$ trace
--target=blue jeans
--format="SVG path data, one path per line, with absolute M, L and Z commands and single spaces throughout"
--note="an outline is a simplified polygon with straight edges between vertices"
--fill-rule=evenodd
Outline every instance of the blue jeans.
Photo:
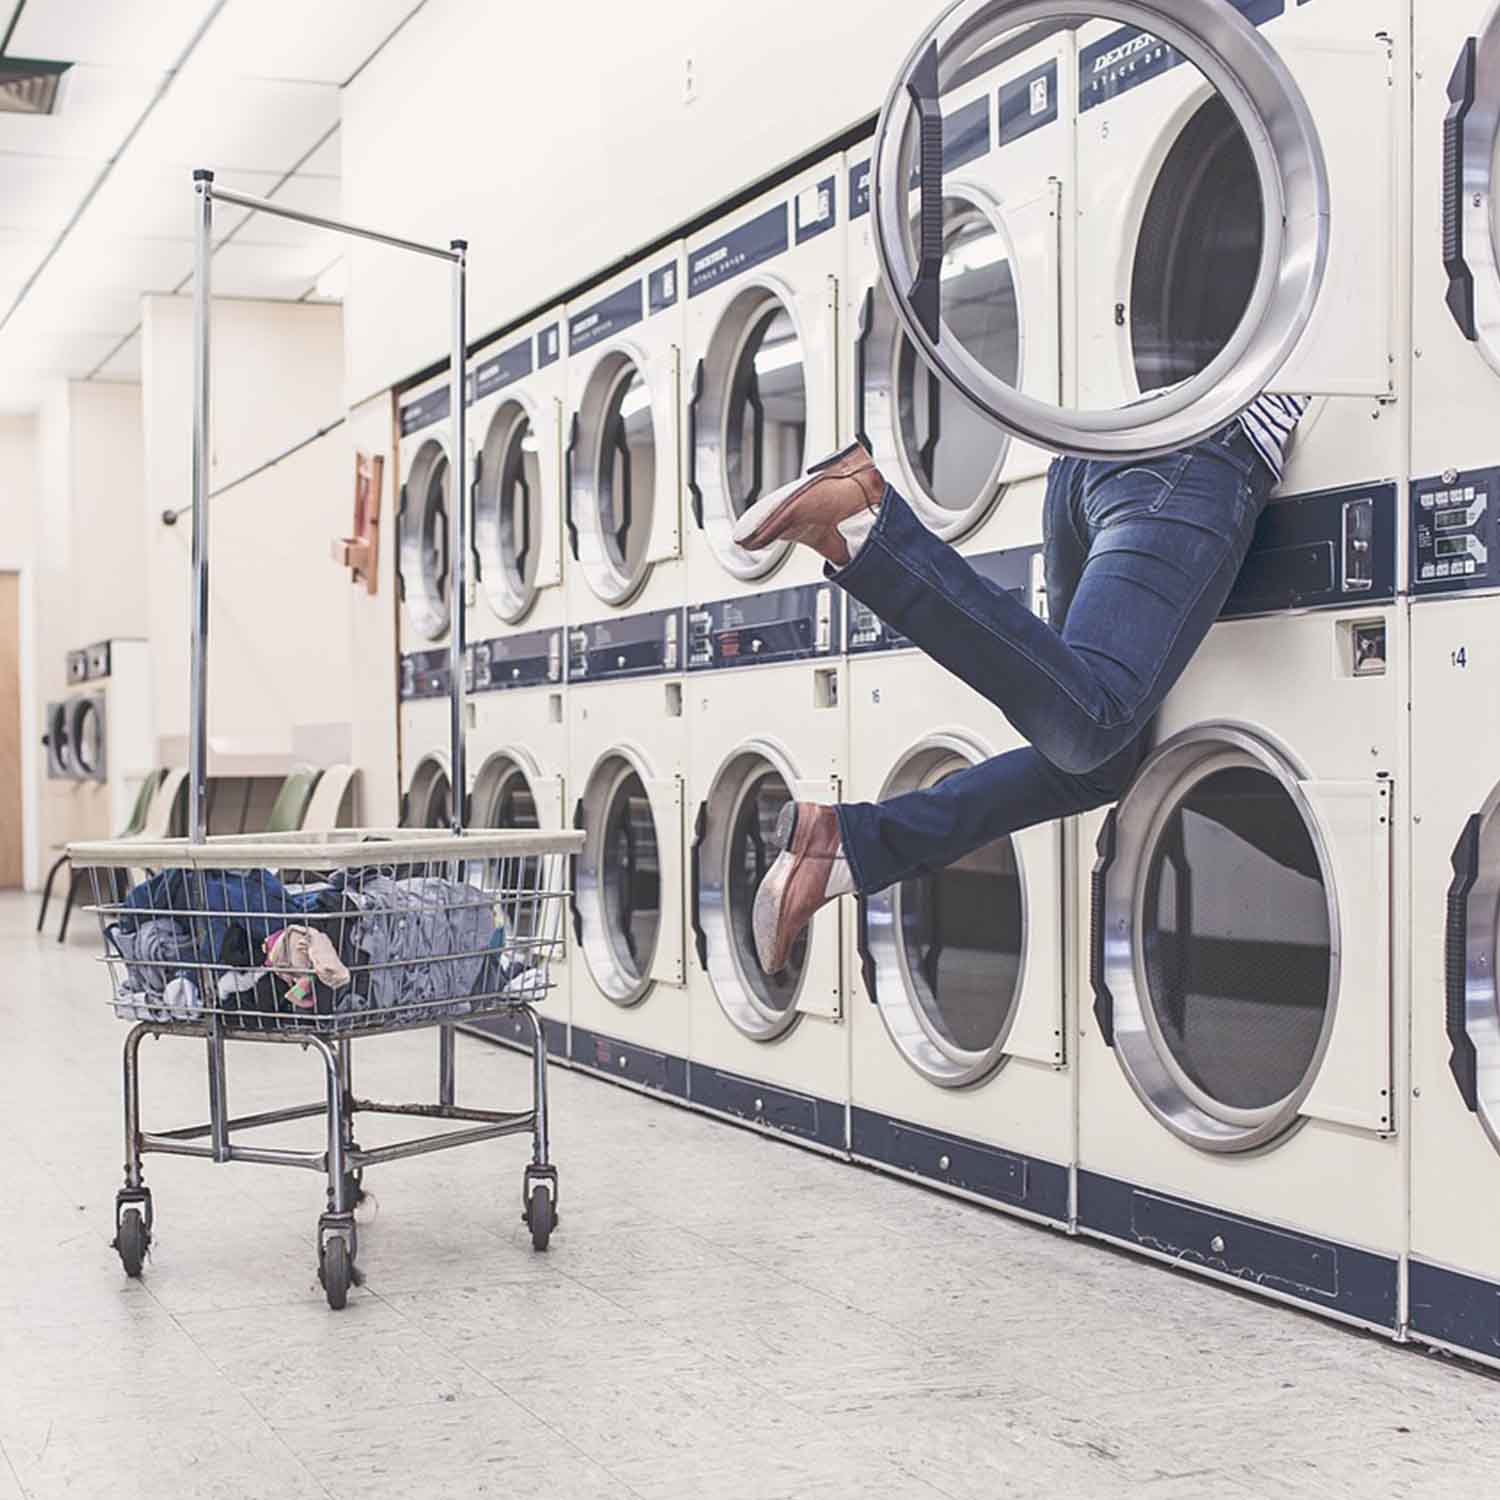
M 843 804 L 838 810 L 844 850 L 860 891 L 873 893 L 913 875 L 939 869 L 1003 835 L 1118 801 L 1147 752 L 1151 720 L 1218 616 L 1236 580 L 1275 479 L 1236 423 L 1212 438 L 1166 458 L 1113 463 L 1059 458 L 1049 472 L 1045 506 L 1045 558 L 1050 624 L 980 576 L 963 557 L 928 531 L 889 485 L 873 532 L 847 568 L 831 574 L 838 583 L 937 662 L 995 704 L 1030 744 L 951 775 L 938 785 L 878 803 Z

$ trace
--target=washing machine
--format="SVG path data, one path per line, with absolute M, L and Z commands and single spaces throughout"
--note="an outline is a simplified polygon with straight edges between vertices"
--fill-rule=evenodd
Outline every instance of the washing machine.
M 550 629 L 514 630 L 468 647 L 472 724 L 466 754 L 473 770 L 467 820 L 468 827 L 557 832 L 570 827 L 571 810 L 566 803 L 568 727 L 565 704 L 564 664 L 565 632 L 560 625 Z M 551 1056 L 563 1062 L 568 1058 L 569 969 L 562 958 L 551 966 L 551 991 L 538 1004 Z M 523 1019 L 498 1016 L 476 1023 L 474 1029 L 528 1052 L 531 1048 L 530 1027 Z M 541 866 L 525 862 L 520 875 L 524 882 L 539 878 Z
M 753 935 L 752 907 L 763 876 L 778 853 L 772 838 L 781 809 L 791 800 L 830 803 L 840 800 L 847 773 L 847 715 L 838 590 L 826 580 L 693 607 L 688 613 L 687 693 L 690 945 L 688 990 L 691 1013 L 689 1091 L 694 1106 L 815 1148 L 842 1154 L 847 1147 L 848 1045 L 841 933 L 845 903 L 835 903 L 817 914 L 782 974 L 769 976 L 759 967 Z
M 685 1101 L 690 1031 L 685 962 L 684 797 L 687 744 L 684 721 L 682 608 L 678 607 L 570 627 L 567 652 L 568 792 L 573 827 L 585 833 L 584 848 L 574 863 L 569 963 L 571 994 L 570 1052 L 573 1063 L 631 1086 Z
M 72 741 L 73 719 L 70 699 L 47 703 L 45 711 L 43 741 L 46 751 L 46 773 L 49 780 L 70 781 L 79 779 L 79 770 Z
M 451 783 L 450 642 L 453 618 L 450 584 L 449 531 L 453 495 L 451 385 L 445 374 L 400 397 L 398 410 L 400 500 L 398 512 L 397 589 L 400 607 L 398 701 L 403 827 L 437 827 L 451 824 L 454 808 Z
M 562 422 L 566 390 L 563 310 L 559 307 L 525 327 L 507 334 L 475 358 L 470 374 L 469 431 L 476 449 L 471 487 L 469 570 L 476 584 L 467 628 L 467 641 L 482 642 L 511 631 L 559 630 L 566 618 L 562 584 L 563 506 Z
M 569 624 L 583 623 L 680 606 L 683 598 L 682 518 L 682 351 L 684 335 L 683 252 L 679 244 L 601 284 L 568 306 L 564 469 L 565 578 Z
M 1401 1324 L 1400 1281 L 1407 1234 L 1406 1099 L 1407 944 L 1395 822 L 1411 793 L 1407 754 L 1408 612 L 1396 594 L 1399 487 L 1386 485 L 1306 497 L 1269 508 L 1231 603 L 1161 710 L 1154 749 L 1116 809 L 1081 820 L 1086 846 L 1098 851 L 1082 924 L 1093 1005 L 1080 1016 L 1077 1217 L 1082 1232 L 1332 1317 L 1393 1333 Z
M 845 272 L 847 212 L 841 201 L 842 157 L 820 163 L 701 231 L 686 243 L 686 484 L 689 513 L 685 545 L 689 598 L 698 602 L 817 582 L 821 575 L 821 558 L 787 543 L 752 554 L 732 541 L 735 522 L 755 500 L 798 477 L 809 465 L 839 448 L 838 332 L 839 295 Z
M 1072 905 L 1066 897 L 1074 879 L 1074 825 L 1053 822 L 996 841 L 936 875 L 917 877 L 862 900 L 846 941 L 851 980 L 851 1150 L 857 1160 L 1059 1228 L 1070 1224 L 1076 1077 L 1069 1036 Z M 848 795 L 851 800 L 878 800 L 937 785 L 953 773 L 1023 743 L 998 710 L 897 638 L 852 642 L 849 666 L 850 738 Z M 1018 548 L 989 564 L 991 581 L 1037 609 L 1032 549 Z
M 1043 401 L 1064 399 L 1063 312 L 1076 301 L 1073 259 L 1064 256 L 1064 225 L 1074 212 L 1076 118 L 1075 49 L 1071 32 L 1063 30 L 1017 48 L 1001 62 L 943 92 L 942 311 L 967 349 L 998 377 Z M 871 158 L 869 149 L 851 154 L 848 183 L 850 221 L 843 374 L 851 430 L 931 530 L 967 553 L 1024 545 L 1038 527 L 1040 493 L 1052 453 L 1007 434 L 966 400 L 956 386 L 935 376 L 904 332 L 879 270 L 871 209 Z
M 1022 31 L 1007 0 L 962 0 L 935 21 L 905 63 L 877 128 L 872 174 L 875 247 L 901 329 L 973 407 L 1044 447 L 1106 457 L 1171 451 L 1220 427 L 1265 389 L 1310 395 L 1319 403 L 1303 425 L 1286 488 L 1296 494 L 1401 475 L 1404 425 L 1390 409 L 1399 392 L 1405 220 L 1409 9 L 1404 0 L 1232 0 L 1237 16 L 1187 0 L 1099 0 L 1083 8 L 1041 0 L 1026 7 Z M 948 165 L 961 134 L 943 115 L 984 77 L 1002 106 L 1010 58 L 1036 45 L 1039 32 L 1076 81 L 1074 168 L 1065 178 L 1061 262 L 1076 266 L 1076 295 L 1060 309 L 1065 360 L 1059 398 L 1028 390 L 1029 369 L 996 361 L 989 351 L 1003 302 L 975 317 L 955 301 L 936 208 L 971 167 Z M 1005 182 L 1007 147 L 995 153 L 995 182 Z

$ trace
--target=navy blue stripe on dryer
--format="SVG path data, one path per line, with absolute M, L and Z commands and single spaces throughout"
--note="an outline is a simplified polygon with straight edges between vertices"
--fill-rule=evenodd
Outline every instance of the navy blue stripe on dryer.
M 836 198 L 836 177 L 830 176 L 799 192 L 793 200 L 793 211 L 795 223 L 795 241 L 799 246 L 833 229 L 837 221 Z
M 449 416 L 451 409 L 451 387 L 446 383 L 400 408 L 399 422 L 401 436 L 408 436 Z
M 788 247 L 788 205 L 784 200 L 730 232 L 690 252 L 688 294 L 691 298 L 786 251 Z
M 1019 77 L 1002 85 L 999 92 L 999 113 L 998 144 L 1003 147 L 1057 120 L 1059 114 L 1058 93 L 1058 67 L 1056 59 L 1052 59 Z
M 560 359 L 561 349 L 561 332 L 559 323 L 553 323 L 539 330 L 537 337 L 537 365 L 539 369 L 545 368 Z
M 532 342 L 529 337 L 479 364 L 475 371 L 471 400 L 477 400 L 531 374 L 534 368 Z
M 870 183 L 871 171 L 871 161 L 867 159 L 849 168 L 849 214 L 851 221 L 869 214 L 871 203 Z
M 1183 52 L 1138 27 L 1124 26 L 1082 49 L 1079 59 L 1079 108 L 1080 114 L 1157 78 L 1188 60 Z M 1230 0 L 1252 25 L 1259 26 L 1284 14 L 1287 0 Z
M 641 322 L 644 315 L 643 286 L 641 280 L 634 280 L 583 311 L 569 318 L 569 352 L 581 351 Z

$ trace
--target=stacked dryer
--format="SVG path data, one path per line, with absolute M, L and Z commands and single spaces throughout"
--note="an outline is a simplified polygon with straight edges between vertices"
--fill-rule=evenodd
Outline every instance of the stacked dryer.
M 688 490 L 693 514 L 687 528 L 687 724 L 689 737 L 691 1098 L 698 1107 L 778 1131 L 801 1143 L 841 1152 L 845 1148 L 848 1070 L 839 908 L 819 913 L 782 974 L 767 976 L 756 958 L 750 913 L 760 881 L 776 854 L 771 835 L 787 801 L 837 802 L 847 773 L 841 597 L 813 552 L 784 543 L 753 554 L 733 543 L 733 525 L 749 506 L 839 447 L 838 308 L 847 251 L 842 159 L 832 157 L 703 230 L 687 244 Z
M 443 374 L 403 395 L 398 405 L 399 481 L 397 583 L 400 606 L 399 626 L 400 776 L 403 827 L 429 828 L 450 827 L 454 811 L 450 764 L 450 675 L 449 642 L 456 610 L 463 605 L 449 598 L 449 525 L 452 506 L 460 502 L 453 492 L 453 432 L 450 377 Z
M 1072 875 L 1069 830 L 1054 823 L 994 843 L 938 875 L 914 878 L 864 901 L 847 940 L 853 982 L 851 1148 L 857 1158 L 1058 1225 L 1070 1221 L 1075 1075 L 1067 1042 L 1066 890 Z M 944 94 L 942 316 L 971 355 L 1000 379 L 1053 403 L 1063 395 L 1063 333 L 1057 314 L 1073 286 L 1061 239 L 1073 192 L 1074 101 L 1072 35 L 1062 31 L 1020 48 Z M 877 276 L 867 155 L 850 168 L 849 388 L 853 430 L 927 526 L 959 548 L 991 582 L 1042 614 L 1046 607 L 1039 547 L 1048 453 L 1005 435 L 919 358 Z M 936 785 L 957 770 L 1017 747 L 1021 740 L 999 712 L 895 635 L 868 608 L 849 602 L 850 800 L 872 801 Z
M 1416 7 L 1416 203 L 1444 210 L 1418 218 L 1414 255 L 1414 421 L 1409 546 L 1412 605 L 1413 1136 L 1410 1325 L 1413 1336 L 1500 1364 L 1500 1023 L 1496 979 L 1500 902 L 1500 772 L 1491 753 L 1500 732 L 1500 442 L 1494 415 L 1500 395 L 1500 234 L 1493 173 L 1500 113 L 1500 15 L 1484 0 Z
M 559 308 L 528 326 L 508 333 L 475 360 L 469 378 L 470 426 L 476 448 L 470 510 L 470 574 L 476 583 L 466 631 L 466 672 L 473 720 L 467 755 L 473 773 L 467 820 L 469 827 L 556 831 L 566 826 L 567 727 L 564 707 L 565 601 L 562 583 L 563 507 L 562 413 L 566 392 L 566 362 L 563 356 L 563 311 Z M 554 965 L 552 993 L 541 1007 L 551 1052 L 567 1056 L 568 985 L 566 965 Z M 483 1028 L 530 1050 L 531 1034 L 524 1021 L 501 1018 L 482 1023 Z
M 587 842 L 575 865 L 571 994 L 573 1061 L 631 1084 L 685 1097 L 689 1024 L 685 990 L 683 784 L 686 755 L 682 686 L 681 436 L 682 252 L 678 245 L 606 282 L 567 309 L 566 555 L 569 800 Z
M 1064 347 L 1078 354 L 1043 407 L 1024 360 L 997 359 L 987 324 L 950 315 L 948 284 L 902 221 L 900 190 L 916 159 L 917 119 L 941 90 L 945 138 L 977 75 L 988 76 L 1000 112 L 1045 108 L 1002 74 L 1036 42 L 1007 33 L 1001 6 L 963 0 L 933 26 L 939 56 L 915 48 L 877 144 L 882 242 L 903 328 L 974 405 L 1072 452 L 1166 451 L 1230 418 L 1264 387 L 1270 352 L 1291 349 L 1274 389 L 1313 396 L 1281 498 L 1268 509 L 1233 601 L 1160 715 L 1157 747 L 1117 809 L 1082 821 L 1098 863 L 1074 925 L 1094 1002 L 1079 1015 L 1076 1221 L 1081 1230 L 1375 1327 L 1397 1328 L 1406 1203 L 1399 1095 L 1406 1008 L 1393 815 L 1406 784 L 1406 628 L 1396 591 L 1406 389 L 1397 350 L 1406 193 L 1402 78 L 1410 71 L 1400 0 L 1291 6 L 1279 0 L 1235 0 L 1261 34 L 1218 24 L 1196 7 L 1149 0 L 1154 31 L 1056 10 L 1058 65 L 1076 79 L 1077 150 L 1063 152 L 1061 263 L 1077 263 L 1077 295 L 1063 297 Z M 937 1057 L 930 1013 L 908 1033 Z M 968 169 L 944 163 L 945 207 Z M 1303 92 L 1305 112 L 1285 89 L 1283 63 Z M 1328 214 L 1312 188 L 1326 167 Z M 1317 305 L 1304 294 L 1327 264 Z M 1264 123 L 1248 135 L 1235 110 Z

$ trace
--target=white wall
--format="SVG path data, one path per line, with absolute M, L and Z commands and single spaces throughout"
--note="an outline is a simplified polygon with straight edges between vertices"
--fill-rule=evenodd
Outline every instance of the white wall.
M 210 500 L 209 732 L 211 740 L 245 749 L 292 752 L 295 729 L 349 723 L 352 666 L 345 585 L 330 555 L 330 540 L 349 529 L 354 483 L 350 436 L 342 427 L 267 471 Z M 213 315 L 211 489 L 240 477 L 344 415 L 342 322 L 339 308 L 323 305 L 218 300 Z M 145 298 L 143 328 L 145 419 L 144 543 L 158 739 L 171 742 L 187 736 L 189 716 L 192 377 L 191 304 L 186 298 Z M 185 508 L 176 526 L 162 524 L 163 510 Z
M 344 212 L 353 220 L 444 243 L 457 234 L 470 240 L 470 335 L 500 327 L 877 111 L 901 61 L 943 0 L 762 0 L 750 7 L 657 0 L 644 8 L 611 0 L 575 0 L 566 4 L 491 4 L 481 0 L 431 0 L 343 94 Z M 349 393 L 356 401 L 396 382 L 447 352 L 447 283 L 441 266 L 362 244 L 351 249 L 346 315 Z M 698 98 L 683 102 L 687 58 L 693 59 Z
M 40 483 L 38 422 L 35 415 L 0 417 L 0 570 L 19 572 L 21 580 L 21 630 L 20 649 L 22 818 L 23 822 L 23 882 L 29 889 L 37 886 L 40 861 L 40 724 L 37 711 L 37 651 L 36 524 Z

